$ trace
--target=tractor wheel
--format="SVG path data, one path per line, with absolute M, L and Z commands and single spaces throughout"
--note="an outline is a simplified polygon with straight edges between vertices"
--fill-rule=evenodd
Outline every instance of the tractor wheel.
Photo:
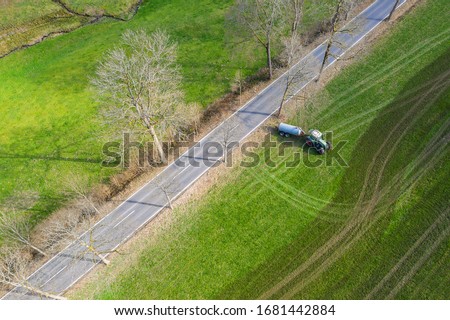
M 283 135 L 287 138 L 291 137 L 290 136 L 290 134 L 286 133 Z
M 331 151 L 333 148 L 332 143 L 328 141 L 325 143 L 327 143 L 328 149 L 329 150 Z
M 309 140 L 307 140 L 306 143 L 309 147 L 312 147 L 312 142 Z
M 322 148 L 318 150 L 317 150 L 320 155 L 323 155 L 325 152 L 326 151 Z
M 285 133 L 281 131 L 279 133 L 280 136 L 284 137 L 285 135 Z

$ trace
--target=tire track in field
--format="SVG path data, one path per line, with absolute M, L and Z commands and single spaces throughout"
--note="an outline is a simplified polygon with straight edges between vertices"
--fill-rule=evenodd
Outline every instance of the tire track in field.
M 414 180 L 410 183 L 406 183 L 410 186 L 414 182 L 421 178 L 427 171 L 433 167 L 433 165 L 443 157 L 443 155 L 439 153 L 435 153 L 430 165 L 425 167 L 422 167 L 417 171 L 415 176 L 410 179 Z M 374 221 L 371 222 L 370 225 L 366 225 L 361 231 L 361 234 L 357 237 L 352 239 L 346 244 L 345 249 L 347 249 L 355 242 L 360 238 L 360 235 L 365 234 L 378 220 L 384 216 L 383 214 L 376 216 Z M 398 199 L 390 199 L 392 200 L 384 205 L 385 206 L 380 207 L 378 211 L 382 212 L 391 206 Z M 305 286 L 309 284 L 309 283 L 317 278 L 317 276 L 312 279 L 309 276 L 306 284 L 305 282 L 301 285 Z M 335 262 L 339 257 L 333 257 L 331 262 Z M 406 189 L 408 189 L 408 187 L 404 187 L 400 194 Z M 324 271 L 326 269 L 321 266 Z M 384 188 L 389 190 L 389 187 Z M 436 150 L 439 151 L 441 150 Z M 282 297 L 285 298 L 287 297 Z
M 398 272 L 400 268 L 404 265 L 405 261 L 416 251 L 435 229 L 447 216 L 450 210 L 446 210 L 439 215 L 435 220 L 414 243 L 408 250 L 399 260 L 389 271 L 383 278 L 372 290 L 364 299 L 372 299 L 385 284 L 391 279 L 394 274 Z
M 400 55 L 400 56 L 387 64 L 385 64 L 383 68 L 377 70 L 376 72 L 372 73 L 357 84 L 341 92 L 333 101 L 334 109 L 320 117 L 323 120 L 334 116 L 335 113 L 341 111 L 341 107 L 347 105 L 352 100 L 365 93 L 377 83 L 385 80 L 391 76 L 402 70 L 405 66 L 414 62 L 433 50 L 444 42 L 448 41 L 450 32 L 450 27 L 448 29 L 435 36 L 424 41 L 420 42 L 405 54 Z M 344 101 L 340 99 L 345 98 Z
M 409 94 L 414 93 L 416 93 L 418 91 L 416 87 L 414 90 L 410 90 Z M 436 83 L 436 79 L 434 79 L 430 81 L 426 84 L 430 85 L 429 84 L 434 82 L 435 83 Z M 427 154 L 432 151 L 428 148 L 426 154 Z M 444 85 L 440 86 L 440 85 L 436 87 L 440 89 L 443 86 Z M 423 85 L 418 89 L 421 89 L 425 86 Z M 411 101 L 406 101 L 406 103 L 408 103 Z M 442 76 L 445 77 L 445 76 L 446 75 Z M 403 106 L 405 104 L 404 102 Z M 392 112 L 392 111 L 393 110 L 389 111 Z M 390 188 L 385 188 L 388 189 Z M 396 201 L 391 201 L 394 202 Z M 415 96 L 414 98 L 416 98 Z M 410 100 L 412 100 L 411 98 Z
M 374 193 L 369 206 L 365 208 L 362 215 L 358 215 L 355 219 L 348 224 L 335 236 L 328 241 L 306 261 L 289 275 L 270 290 L 263 294 L 260 298 L 264 299 L 270 296 L 284 287 L 295 278 L 299 275 L 304 272 L 321 258 L 334 247 L 351 236 L 355 228 L 360 227 L 367 215 L 373 207 L 374 200 L 378 199 L 379 197 L 378 193 Z M 405 126 L 409 129 L 412 125 L 412 122 L 410 122 Z M 364 197 L 364 196 L 359 196 L 359 205 Z M 294 288 L 296 292 L 304 286 L 298 287 Z M 419 106 L 418 102 L 413 109 L 417 109 Z M 283 298 L 289 298 L 289 294 L 283 296 Z M 315 277 L 314 272 L 310 277 Z M 405 115 L 402 122 L 406 119 Z M 424 97 L 419 100 L 423 101 Z M 355 236 L 354 239 L 360 238 Z M 427 106 L 431 106 L 430 102 Z M 325 266 L 321 268 L 325 270 Z M 431 93 L 429 89 L 428 94 Z M 408 117 L 409 115 L 411 112 L 408 112 Z M 365 193 L 365 190 L 361 191 Z M 351 241 L 352 244 L 355 241 Z
M 443 263 L 445 266 L 444 262 L 448 262 L 445 264 L 448 265 L 450 251 L 447 250 L 447 251 L 438 261 L 434 266 L 427 276 L 417 285 L 415 290 L 413 291 L 411 295 L 412 299 L 421 299 L 421 297 L 416 298 L 420 290 L 422 289 L 423 285 L 429 283 L 430 278 L 431 278 L 435 277 L 435 273 L 441 268 L 442 268 Z
M 450 29 L 448 29 L 432 38 L 418 44 L 415 49 L 408 52 L 408 54 L 403 55 L 389 64 L 383 69 L 382 69 L 368 77 L 357 85 L 347 90 L 336 100 L 339 101 L 340 97 L 350 96 L 352 97 L 342 102 L 342 104 L 346 104 L 350 100 L 362 94 L 385 79 L 393 75 L 407 64 L 409 64 L 420 58 L 425 54 L 432 50 L 442 42 L 443 40 L 436 42 L 435 39 L 446 35 Z M 302 201 L 306 201 L 307 198 L 310 198 L 311 202 L 315 203 L 320 202 L 325 204 L 327 201 L 306 194 L 299 190 L 295 190 L 302 196 Z M 288 185 L 281 180 L 271 176 L 272 180 L 284 186 L 288 191 L 292 193 L 292 187 Z M 298 197 L 288 196 L 292 205 L 296 203 L 303 205 L 305 204 L 304 202 L 300 203 Z M 358 120 L 362 116 L 358 115 L 347 121 L 339 127 L 350 124 L 350 123 Z M 421 49 L 426 46 L 426 50 L 422 51 L 421 54 L 415 55 L 411 60 L 407 59 L 417 51 Z M 379 74 L 385 75 L 376 82 L 370 81 L 374 78 L 377 78 Z M 370 86 L 365 86 L 363 90 L 358 90 L 361 87 L 367 82 L 371 82 Z M 337 204 L 334 205 L 349 207 L 352 205 L 347 203 Z M 358 91 L 357 96 L 349 94 L 357 89 Z M 419 88 L 416 88 L 410 91 L 415 92 L 425 86 L 424 85 Z M 382 105 L 375 108 L 371 108 L 377 110 L 384 107 L 386 105 Z M 260 173 L 267 174 L 267 170 L 261 170 Z M 403 106 L 410 101 L 407 101 L 397 107 Z M 366 116 L 366 114 L 373 111 L 366 111 L 363 116 Z M 318 210 L 314 205 L 310 205 L 314 209 Z M 289 201 L 285 194 L 283 198 Z M 399 62 L 407 60 L 404 64 Z M 259 176 L 254 175 L 255 179 Z M 390 72 L 385 73 L 386 70 Z M 339 109 L 337 106 L 335 110 Z
M 420 180 L 427 171 L 432 169 L 441 160 L 446 156 L 443 150 L 447 149 L 450 138 L 450 119 L 447 120 L 440 128 L 429 140 L 432 141 L 436 141 L 438 148 L 428 148 L 425 146 L 422 152 L 412 160 L 410 165 L 406 167 L 393 178 L 385 189 L 386 194 L 391 185 L 397 185 L 401 180 L 402 184 L 400 187 L 400 193 L 403 193 L 413 186 L 413 184 Z M 407 177 L 412 173 L 411 177 Z
M 378 220 L 387 213 L 383 212 L 375 219 L 369 222 L 366 228 L 364 222 L 370 213 L 374 212 L 375 207 L 381 198 L 378 188 L 387 164 L 397 148 L 398 145 L 409 130 L 415 123 L 434 103 L 439 97 L 441 93 L 436 93 L 432 99 L 428 100 L 427 104 L 410 120 L 410 116 L 419 108 L 429 95 L 434 94 L 436 87 L 439 87 L 440 81 L 437 81 L 416 103 L 413 108 L 409 110 L 389 133 L 390 136 L 402 126 L 400 125 L 408 119 L 408 122 L 398 138 L 390 148 L 387 157 L 382 161 L 382 165 L 378 174 L 374 189 L 369 203 L 358 216 L 354 223 L 349 224 L 341 238 L 343 243 L 347 242 L 345 238 L 351 239 L 341 248 L 337 247 L 337 250 L 330 255 L 335 257 L 326 259 L 318 269 L 314 270 L 305 282 L 301 285 L 297 286 L 282 297 L 282 299 L 289 299 L 314 279 L 316 278 L 341 256 L 354 243 Z M 373 165 L 369 172 L 372 172 L 376 159 L 380 156 L 380 152 L 385 148 L 391 137 L 388 137 L 378 150 L 371 163 Z M 362 194 L 367 193 L 367 185 L 365 185 L 360 196 L 356 208 L 360 208 L 363 198 Z M 365 182 L 369 180 L 370 174 L 366 176 Z M 445 75 L 450 74 L 450 72 L 446 72 Z M 441 92 L 447 87 L 445 85 Z
M 294 198 L 294 196 L 287 195 L 286 193 L 292 193 L 292 187 L 290 186 L 282 180 L 268 174 L 267 170 L 261 170 L 260 174 L 261 173 L 265 175 L 270 177 L 272 181 L 277 183 L 285 187 L 286 192 L 282 190 L 282 194 L 278 192 L 277 195 L 282 197 L 293 205 L 299 204 L 303 206 L 306 204 L 310 207 L 316 210 L 318 209 L 314 204 L 318 202 L 323 203 L 330 203 L 326 201 L 306 194 L 299 190 L 296 189 L 297 193 Z M 409 91 L 402 96 L 406 96 L 414 93 L 428 85 L 432 82 L 436 82 L 436 79 L 434 79 L 419 87 Z M 395 108 L 386 112 L 393 112 L 395 109 L 400 108 L 411 102 L 417 98 L 415 97 L 410 98 L 410 99 L 397 104 Z M 353 205 L 346 203 L 339 204 L 334 202 L 334 205 L 339 206 L 347 207 L 348 208 Z M 382 104 L 381 106 L 377 106 L 376 109 L 384 108 L 387 104 Z M 306 203 L 308 197 L 313 204 Z M 351 121 L 347 121 L 343 124 L 348 126 Z M 260 182 L 263 182 L 258 176 L 254 175 L 255 178 L 259 179 Z M 272 190 L 274 189 L 266 184 L 268 183 L 263 183 Z M 367 122 L 373 121 L 370 118 Z M 362 125 L 359 122 L 357 126 Z M 365 117 L 367 112 L 362 116 Z M 354 128 L 349 129 L 354 131 Z M 416 57 L 420 59 L 420 56 Z M 409 63 L 412 61 L 410 59 Z M 377 83 L 372 84 L 376 85 Z M 300 197 L 297 195 L 300 194 Z M 354 121 L 358 119 L 354 119 Z M 338 126 L 341 127 L 342 125 Z
M 436 82 L 437 81 L 438 83 L 440 79 L 438 79 L 438 81 L 435 79 L 434 80 L 435 84 Z M 442 86 L 437 86 L 440 88 Z M 420 102 L 419 103 L 420 105 Z M 394 149 L 395 149 L 395 148 L 394 147 Z
M 359 233 L 353 237 L 349 237 L 349 239 L 345 239 L 343 247 L 337 247 L 340 251 L 341 254 L 337 255 L 334 253 L 339 252 L 338 250 L 332 253 L 331 257 L 324 261 L 320 267 L 317 270 L 316 274 L 307 277 L 307 280 L 302 283 L 300 289 L 293 294 L 295 294 L 303 288 L 310 284 L 314 280 L 333 263 L 339 259 L 345 252 L 347 250 L 357 241 L 380 219 L 384 217 L 383 211 L 388 209 L 394 202 L 395 204 L 396 199 L 392 199 L 390 202 L 381 207 L 376 211 L 374 210 L 375 213 L 381 212 L 381 214 L 376 215 L 373 220 L 369 224 L 365 225 L 361 225 L 361 229 Z M 280 299 L 291 299 L 293 295 L 285 295 Z M 425 170 L 421 173 L 424 173 L 428 170 Z
M 369 181 L 376 165 L 380 163 L 378 160 L 382 155 L 392 138 L 396 138 L 393 145 L 389 147 L 389 150 L 385 158 L 381 163 L 380 173 L 377 174 L 376 182 L 373 189 L 377 190 L 381 181 L 386 166 L 396 150 L 401 141 L 407 133 L 407 132 L 417 121 L 434 103 L 440 96 L 441 93 L 448 87 L 449 79 L 445 80 L 443 86 L 441 81 L 450 75 L 450 69 L 442 74 L 434 81 L 434 85 L 423 94 L 420 99 L 416 102 L 412 108 L 407 111 L 392 129 L 390 129 L 382 144 L 378 148 L 372 160 L 367 169 L 368 175 L 365 176 L 363 186 L 356 205 L 357 207 L 361 207 L 364 198 L 368 195 Z M 430 95 L 434 95 L 416 115 L 415 113 L 422 105 L 422 104 Z M 369 207 L 364 210 L 366 213 L 372 209 L 375 202 L 373 197 L 369 203 Z M 402 128 L 400 135 L 397 137 L 393 135 L 401 129 Z M 406 121 L 406 125 L 403 129 L 402 126 Z M 437 88 L 441 89 L 434 94 Z
M 378 116 L 383 116 L 396 111 L 406 105 L 413 103 L 417 97 L 413 95 L 427 87 L 436 81 L 436 79 L 432 79 L 424 84 L 411 90 L 409 90 L 394 100 L 391 100 L 385 103 L 381 103 L 356 116 L 349 118 L 344 122 L 335 127 L 333 127 L 333 131 L 338 131 L 343 127 L 345 128 L 345 132 L 342 133 L 341 131 L 334 136 L 334 138 L 338 138 L 345 134 L 347 134 L 352 131 L 363 125 L 367 124 L 373 121 L 373 118 L 368 118 L 369 115 L 375 112 L 382 111 Z M 382 110 L 390 105 L 388 104 L 396 102 L 395 106 L 388 108 L 390 110 Z
M 438 77 L 435 81 L 434 85 L 422 95 L 422 97 L 415 103 L 414 107 L 409 110 L 403 116 L 389 132 L 375 154 L 367 170 L 369 173 L 366 177 L 363 184 L 362 191 L 357 202 L 357 207 L 360 206 L 363 200 L 366 196 L 368 192 L 367 190 L 369 186 L 370 177 L 375 167 L 379 162 L 377 161 L 383 153 L 384 150 L 393 137 L 396 132 L 402 127 L 402 123 L 407 122 L 405 127 L 395 141 L 388 152 L 387 156 L 383 162 L 374 187 L 374 190 L 378 189 L 383 173 L 388 162 L 393 155 L 401 141 L 408 131 L 415 123 L 434 103 L 440 96 L 440 95 L 448 86 L 449 81 L 448 77 L 450 74 L 450 69 Z M 420 110 L 417 115 L 414 115 L 416 111 L 428 97 L 428 96 L 433 95 L 436 88 L 440 88 L 440 91 L 435 94 L 433 98 L 429 100 L 425 105 L 425 107 Z M 374 201 L 370 201 L 369 210 L 373 207 Z M 441 80 L 446 79 L 443 86 Z M 411 114 L 415 116 L 411 119 L 410 119 Z
M 298 189 L 294 189 L 282 179 L 278 178 L 277 175 L 282 175 L 290 168 L 280 168 L 291 155 L 289 154 L 279 158 L 277 165 L 275 169 L 277 174 L 273 174 L 262 168 L 257 168 L 258 172 L 249 171 L 255 181 L 257 181 L 267 189 L 283 199 L 294 207 L 299 209 L 303 212 L 312 215 L 307 211 L 302 210 L 305 206 L 316 211 L 322 212 L 322 209 L 317 206 L 318 203 L 324 206 L 329 204 L 330 202 L 313 196 Z M 344 208 L 349 208 L 353 206 L 348 203 L 333 203 L 337 206 Z M 339 214 L 343 210 L 339 209 L 332 213 Z
M 293 205 L 297 207 L 299 206 L 295 204 L 299 202 L 298 201 L 292 201 L 291 202 L 292 206 Z M 265 186 L 268 186 L 268 184 L 260 179 L 258 179 L 260 182 L 265 184 Z M 255 176 L 258 178 L 260 178 L 257 175 Z M 293 200 L 292 199 L 295 200 L 295 198 L 292 198 L 290 199 Z M 288 200 L 290 198 L 284 198 Z M 269 188 L 271 188 L 270 185 Z M 301 204 L 304 205 L 304 204 L 305 203 Z M 278 194 L 281 195 L 283 194 Z M 305 195 L 308 196 L 310 195 Z M 273 177 L 272 178 L 273 180 Z
M 427 157 L 428 153 L 434 151 L 429 148 L 426 149 L 425 150 L 425 154 L 421 156 L 423 157 Z M 419 90 L 411 90 L 410 93 L 416 92 Z M 427 163 L 431 164 L 430 158 L 429 157 Z M 416 171 L 417 175 L 419 175 L 419 171 Z M 390 202 L 395 202 L 395 199 L 394 199 Z M 389 204 L 385 207 L 389 207 L 390 204 Z M 429 81 L 429 83 L 432 83 L 433 81 Z M 436 79 L 434 79 L 434 83 L 435 81 L 436 83 Z M 319 223 L 317 222 L 313 223 L 315 224 Z M 431 139 L 435 141 L 437 140 L 433 139 Z M 264 171 L 261 173 L 265 173 Z M 385 193 L 386 189 L 385 191 L 382 193 Z M 423 87 L 422 85 L 421 88 Z M 441 87 L 440 85 L 439 88 Z M 390 188 L 385 188 L 388 189 Z M 287 265 L 286 268 L 288 267 Z M 412 100 L 411 98 L 410 100 Z M 408 100 L 407 102 L 409 102 Z M 410 165 L 409 167 L 411 167 Z M 257 177 L 256 175 L 255 177 Z M 284 267 L 283 269 L 285 269 Z
M 332 212 L 328 211 L 323 211 L 323 207 L 318 207 L 315 203 L 319 202 L 323 204 L 323 206 L 327 205 L 326 201 L 312 196 L 299 190 L 295 189 L 296 195 L 290 194 L 294 191 L 288 189 L 288 184 L 276 177 L 261 170 L 261 175 L 255 174 L 254 177 L 256 179 L 269 190 L 277 196 L 283 199 L 291 205 L 310 216 L 316 217 L 318 215 L 310 212 L 304 209 L 305 207 L 320 213 L 333 214 L 329 217 L 325 216 L 320 217 L 324 220 L 331 222 L 341 221 L 343 219 L 336 219 L 335 215 L 341 215 L 345 217 L 349 214 L 343 213 L 341 214 L 342 210 L 338 209 Z M 272 182 L 266 181 L 270 179 Z M 343 205 L 347 206 L 347 204 L 339 204 Z
M 264 184 L 264 185 L 270 189 L 273 189 L 271 185 L 269 185 L 264 181 L 260 179 L 258 175 L 254 175 L 255 178 L 258 178 L 258 182 L 259 181 Z M 298 201 L 291 201 L 291 204 L 297 207 L 299 206 L 295 204 L 299 202 Z M 174 281 L 171 283 L 175 284 L 176 283 L 176 279 L 172 279 Z M 280 196 L 284 196 L 284 194 L 282 192 L 281 194 L 279 193 Z M 267 172 L 265 171 L 260 172 L 266 174 Z M 287 200 L 289 200 L 289 198 L 284 198 Z M 292 199 L 295 200 L 295 198 L 290 198 L 292 200 Z M 271 174 L 271 178 L 273 179 L 273 177 Z M 307 196 L 309 196 L 310 195 L 304 194 Z M 417 91 L 416 89 L 415 91 Z M 316 207 L 315 209 L 317 209 Z M 304 206 L 304 203 L 303 204 Z
M 366 92 L 380 82 L 385 80 L 398 72 L 405 66 L 419 59 L 424 55 L 431 51 L 449 38 L 447 34 L 450 32 L 450 28 L 433 37 L 419 43 L 406 53 L 399 56 L 399 57 L 385 65 L 380 69 L 366 77 L 361 81 L 345 90 L 340 92 L 333 100 L 333 109 L 320 117 L 323 120 L 332 117 L 336 112 L 340 112 L 342 107 Z M 316 111 L 319 112 L 324 112 L 323 108 Z M 443 37 L 443 39 L 437 40 L 436 39 Z M 358 118 L 359 114 L 354 116 Z M 416 54 L 417 50 L 420 53 Z
M 393 300 L 399 292 L 409 281 L 419 270 L 423 265 L 430 257 L 432 254 L 439 246 L 450 234 L 450 225 L 448 225 L 444 231 L 440 235 L 431 246 L 427 248 L 425 252 L 414 265 L 410 270 L 398 283 L 391 291 L 386 297 L 386 299 Z M 445 214 L 448 215 L 448 209 Z

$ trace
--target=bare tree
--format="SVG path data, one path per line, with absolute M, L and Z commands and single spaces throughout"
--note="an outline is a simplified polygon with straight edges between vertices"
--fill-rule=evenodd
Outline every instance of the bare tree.
M 47 255 L 43 250 L 33 243 L 31 239 L 31 234 L 32 226 L 29 219 L 25 216 L 24 212 L 31 209 L 39 199 L 39 195 L 37 192 L 29 191 L 16 191 L 2 203 L 2 208 L 0 208 L 0 237 L 4 241 L 10 243 L 19 243 L 30 248 L 35 252 L 47 257 Z
M 233 25 L 236 25 L 251 35 L 265 50 L 267 63 L 267 67 L 269 71 L 269 78 L 272 78 L 273 74 L 272 59 L 272 43 L 274 37 L 283 25 L 282 2 L 286 0 L 236 0 L 235 6 L 232 9 L 229 17 Z
M 167 202 L 167 206 L 172 210 L 173 210 L 172 197 L 175 191 L 175 189 L 174 178 L 166 181 L 157 178 L 154 183 L 164 194 L 166 198 Z
M 338 31 L 338 27 L 344 6 L 344 1 L 346 0 L 338 0 L 337 2 L 336 9 L 331 21 L 331 25 L 330 34 L 326 43 L 326 46 L 324 55 L 319 72 L 318 77 L 317 75 L 316 81 L 319 81 L 324 68 L 327 62 L 329 57 L 331 54 L 331 49 L 335 35 Z
M 303 12 L 304 0 L 286 0 L 286 2 L 287 14 L 291 22 L 291 32 L 293 33 L 297 31 L 298 31 L 301 21 L 303 17 Z
M 3 241 L 22 244 L 30 248 L 34 251 L 44 256 L 48 256 L 44 251 L 34 244 L 32 243 L 30 235 L 31 233 L 31 227 L 30 223 L 28 219 L 22 215 L 18 215 L 15 211 L 11 211 L 7 213 L 5 212 L 0 212 L 0 237 Z
M 64 178 L 63 183 L 66 193 L 75 197 L 82 201 L 85 206 L 95 211 L 98 215 L 100 212 L 92 198 L 89 180 L 85 175 L 77 174 L 72 172 Z
M 166 163 L 167 159 L 160 138 L 170 131 L 185 129 L 189 125 L 191 111 L 191 107 L 184 102 L 184 95 L 181 89 L 181 74 L 180 69 L 176 63 L 176 56 L 177 46 L 164 31 L 156 31 L 148 36 L 143 30 L 137 31 L 127 31 L 122 35 L 123 46 L 108 52 L 104 59 L 97 68 L 96 78 L 92 80 L 93 85 L 98 89 L 105 106 L 103 114 L 107 124 L 114 125 L 119 125 L 130 130 L 142 131 L 150 134 L 156 146 L 161 162 Z
M 391 18 L 399 3 L 399 0 L 396 0 L 389 14 L 385 19 L 385 21 L 390 21 Z
M 50 221 L 46 229 L 48 236 L 49 246 L 52 246 L 63 241 L 64 242 L 70 243 L 74 242 L 83 248 L 74 259 L 81 259 L 91 254 L 98 258 L 104 265 L 109 265 L 110 261 L 104 256 L 110 253 L 117 252 L 117 250 L 104 250 L 100 248 L 108 243 L 103 240 L 99 239 L 96 233 L 101 226 L 98 225 L 91 227 L 91 223 L 89 218 L 81 217 L 75 214 L 69 214 L 62 219 Z M 86 232 L 80 235 L 79 230 L 87 230 Z
M 30 235 L 31 231 L 31 226 L 29 221 L 26 217 L 22 215 L 18 215 L 15 210 L 12 210 L 8 212 L 0 212 L 0 236 L 3 241 L 15 243 L 19 243 L 26 246 L 30 248 L 34 251 L 44 256 L 48 256 L 45 252 L 37 246 L 32 243 Z
M 310 58 L 304 64 L 289 70 L 286 76 L 286 81 L 283 93 L 282 99 L 281 99 L 277 115 L 277 118 L 281 116 L 282 109 L 284 105 L 288 100 L 296 95 L 301 88 L 303 83 L 312 78 L 317 69 L 316 65 L 317 63 L 316 59 Z
M 282 2 L 283 6 L 283 13 L 286 18 L 286 22 L 290 24 L 290 30 L 289 35 L 282 39 L 283 50 L 280 56 L 281 59 L 287 67 L 291 67 L 294 62 L 300 58 L 302 49 L 302 37 L 300 32 L 300 28 L 303 17 L 303 10 L 304 0 L 285 0 Z
M 354 32 L 358 29 L 359 25 L 355 21 L 355 24 L 349 28 L 339 29 L 341 23 L 347 15 L 346 13 L 352 7 L 348 5 L 349 0 L 337 0 L 336 6 L 331 22 L 330 33 L 326 43 L 324 55 L 322 60 L 316 81 L 317 82 L 319 81 L 323 71 L 329 58 L 333 56 L 336 60 L 340 57 L 335 56 L 332 51 L 333 46 L 345 50 L 345 44 L 338 41 L 337 36 L 339 34 L 350 34 Z
M 63 300 L 66 298 L 45 291 L 41 288 L 29 282 L 28 277 L 28 263 L 18 250 L 10 249 L 3 249 L 0 255 L 0 282 L 6 289 L 21 288 L 25 289 L 42 297 L 59 300 Z
M 292 65 L 301 57 L 302 51 L 302 37 L 299 29 L 303 16 L 303 12 L 304 0 L 285 0 L 283 3 L 283 11 L 290 26 L 290 35 L 283 38 L 283 50 L 281 54 L 281 59 L 289 69 L 286 78 L 286 82 L 283 94 L 278 111 L 277 117 L 280 117 L 283 106 L 289 93 L 294 86 L 305 77 L 304 70 L 303 68 L 295 70 L 291 70 Z

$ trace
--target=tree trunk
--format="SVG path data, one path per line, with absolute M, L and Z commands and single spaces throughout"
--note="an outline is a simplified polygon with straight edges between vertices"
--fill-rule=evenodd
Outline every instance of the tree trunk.
M 2 280 L 0 282 L 9 285 L 13 287 L 20 287 L 25 289 L 29 291 L 44 297 L 56 300 L 66 300 L 66 298 L 61 296 L 52 294 L 44 291 L 33 286 L 29 285 L 24 281 L 24 283 L 20 282 L 13 281 L 7 280 Z
M 158 138 L 154 128 L 154 126 L 150 126 L 149 129 L 149 131 L 153 138 L 156 146 L 162 163 L 167 163 L 167 160 L 161 143 Z
M 240 67 L 239 72 L 239 103 L 240 107 L 242 103 L 241 99 L 242 95 L 242 70 Z
M 328 60 L 330 49 L 331 49 L 332 41 L 328 41 L 327 45 L 322 62 L 319 72 L 319 73 L 315 81 L 318 82 L 320 79 L 321 75 Z
M 284 105 L 285 99 L 291 82 L 289 80 L 289 74 L 288 76 L 286 86 L 283 95 L 279 108 L 277 115 L 278 119 L 279 118 L 281 114 L 282 108 Z
M 267 65 L 267 66 L 269 70 L 269 80 L 272 79 L 273 73 L 272 68 L 271 51 L 271 46 L 270 39 L 267 43 L 266 47 Z
M 168 202 L 168 205 L 171 210 L 173 210 L 173 207 L 172 202 L 169 195 L 167 193 L 165 194 Z
M 50 293 L 48 293 L 37 288 L 27 285 L 18 285 L 24 288 L 41 296 L 52 299 L 57 300 L 66 300 L 66 298 L 58 295 L 54 295 Z
M 2 283 L 8 285 L 12 287 L 18 287 L 23 288 L 29 291 L 37 294 L 43 297 L 49 298 L 55 300 L 67 300 L 64 297 L 49 293 L 42 290 L 34 287 L 26 283 L 26 281 L 13 281 L 4 279 L 0 281 L 0 283 Z
M 99 252 L 93 247 L 91 246 L 87 246 L 88 250 L 90 251 L 102 261 L 102 263 L 106 265 L 107 267 L 110 263 L 110 261 L 108 260 Z
M 291 32 L 293 33 L 297 31 L 300 22 L 301 16 L 301 12 L 302 14 L 303 8 L 304 0 L 300 1 L 295 0 L 294 3 L 294 7 L 295 15 L 293 23 L 292 21 Z
M 34 250 L 42 255 L 46 257 L 47 255 L 44 251 L 30 243 L 27 244 Z
M 319 73 L 315 81 L 317 82 L 319 81 L 324 68 L 326 63 L 328 60 L 332 44 L 333 44 L 333 38 L 334 36 L 337 32 L 337 25 L 339 21 L 339 15 L 340 15 L 343 3 L 343 0 L 339 0 L 337 4 L 336 10 L 332 19 L 331 28 L 331 33 L 327 43 L 327 45 L 324 56 Z
M 104 265 L 105 264 L 107 267 L 110 263 L 110 261 L 108 260 L 99 253 L 98 252 L 94 252 L 95 255 L 99 258 L 100 258 Z
M 85 200 L 88 201 L 88 202 L 96 212 L 98 214 L 100 214 L 100 212 L 94 204 L 87 196 L 83 194 L 84 195 L 82 195 Z
M 393 7 L 390 12 L 388 16 L 385 20 L 386 21 L 390 21 L 391 18 L 394 12 L 398 5 L 399 1 L 400 0 L 396 0 Z

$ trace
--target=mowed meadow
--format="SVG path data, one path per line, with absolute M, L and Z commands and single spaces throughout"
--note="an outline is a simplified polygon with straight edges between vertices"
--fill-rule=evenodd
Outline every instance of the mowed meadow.
M 293 159 L 295 152 L 305 155 L 300 142 L 293 139 L 295 146 L 285 148 L 283 156 L 274 150 L 272 156 L 275 166 L 260 165 L 250 168 L 236 168 L 219 186 L 215 187 L 201 200 L 169 213 L 177 218 L 141 252 L 136 262 L 130 262 L 127 253 L 114 259 L 110 267 L 119 269 L 125 263 L 126 267 L 119 276 L 108 269 L 99 270 L 95 279 L 71 295 L 76 298 L 119 299 L 425 299 L 445 299 L 449 297 L 450 207 L 448 196 L 450 173 L 448 139 L 450 132 L 449 102 L 450 98 L 449 46 L 450 30 L 446 14 L 447 0 L 436 0 L 423 3 L 399 21 L 390 33 L 376 44 L 369 54 L 345 69 L 320 92 L 314 103 L 308 103 L 290 121 L 303 127 L 332 131 L 334 146 L 347 141 L 339 151 L 347 165 L 307 167 L 302 161 L 294 168 L 287 168 L 285 164 Z M 279 145 L 286 140 L 275 136 L 275 130 L 269 130 Z
M 196 102 L 205 108 L 229 91 L 239 69 L 244 77 L 254 75 L 265 65 L 264 52 L 251 41 L 237 42 L 226 30 L 225 17 L 234 0 L 215 1 L 211 0 L 190 1 L 176 0 L 151 0 L 143 1 L 136 15 L 128 21 L 120 21 L 110 18 L 105 18 L 93 24 L 86 24 L 78 20 L 86 18 L 68 14 L 66 21 L 75 20 L 85 26 L 66 34 L 49 39 L 27 49 L 14 52 L 0 60 L 0 203 L 11 198 L 17 191 L 39 193 L 39 200 L 29 212 L 33 221 L 38 221 L 65 203 L 62 181 L 71 173 L 88 177 L 92 185 L 108 182 L 111 175 L 120 172 L 120 168 L 105 168 L 101 166 L 103 144 L 109 141 L 104 136 L 105 129 L 99 121 L 99 106 L 90 81 L 105 52 L 119 44 L 121 35 L 127 30 L 143 29 L 149 33 L 158 29 L 166 30 L 178 46 L 178 62 L 181 66 L 187 102 Z M 0 14 L 6 17 L 0 31 L 6 26 L 12 26 L 17 30 L 25 30 L 25 35 L 33 37 L 24 25 L 40 19 L 42 15 L 60 15 L 60 8 L 50 1 L 32 2 L 37 10 L 31 10 L 31 0 L 8 1 Z M 71 0 L 62 2 L 75 11 L 93 15 L 103 13 L 125 18 L 124 12 L 128 12 L 137 1 L 83 1 Z M 318 11 L 307 0 L 304 31 L 314 27 L 328 15 L 331 7 L 325 7 Z M 26 38 L 13 38 L 20 44 L 28 43 Z M 51 24 L 58 24 L 52 17 Z M 46 33 L 41 29 L 39 36 Z M 280 49 L 275 45 L 275 53 Z

